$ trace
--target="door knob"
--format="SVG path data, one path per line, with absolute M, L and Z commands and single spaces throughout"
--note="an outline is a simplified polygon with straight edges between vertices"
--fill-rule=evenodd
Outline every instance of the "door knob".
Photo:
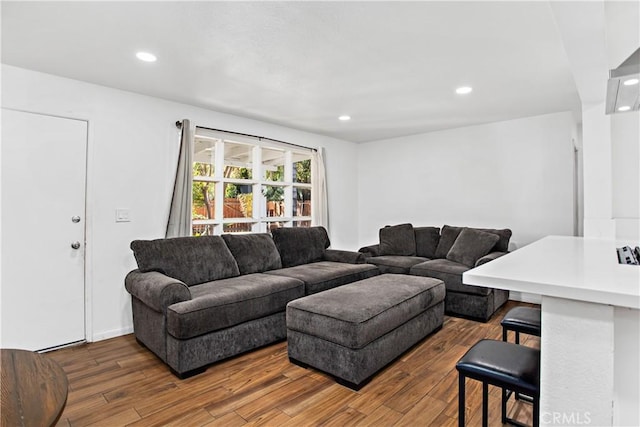
M 81 219 L 80 216 L 73 216 L 71 219 L 73 223 L 79 223 Z
M 81 245 L 80 242 L 76 241 L 72 243 L 71 242 L 71 247 L 76 250 L 80 248 Z

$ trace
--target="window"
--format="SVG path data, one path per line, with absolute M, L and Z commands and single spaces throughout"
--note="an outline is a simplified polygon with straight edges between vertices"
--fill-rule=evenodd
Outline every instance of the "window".
M 309 227 L 311 223 L 311 194 L 313 190 L 311 180 L 311 150 L 234 134 L 200 128 L 196 128 L 194 140 L 193 167 L 192 235 L 214 235 L 237 232 L 265 232 L 278 227 Z

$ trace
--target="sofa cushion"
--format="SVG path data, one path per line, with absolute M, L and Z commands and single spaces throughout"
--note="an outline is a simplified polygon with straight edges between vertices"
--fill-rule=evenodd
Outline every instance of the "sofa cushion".
M 434 258 L 445 258 L 460 233 L 464 227 L 461 227 L 444 225 L 442 228 L 440 237 Z M 498 235 L 500 238 L 494 247 L 489 251 L 508 252 L 509 241 L 512 234 L 511 229 L 495 229 L 473 228 L 469 228 L 475 230 L 482 231 Z
M 326 230 L 322 227 L 311 227 L 309 228 L 298 227 L 294 228 L 276 228 L 271 231 L 273 239 L 280 254 L 282 267 L 290 267 L 320 261 L 323 257 L 325 249 L 329 247 L 330 243 Z
M 445 296 L 445 288 L 440 280 L 407 276 L 403 275 L 386 274 L 360 282 L 351 284 L 293 301 L 287 305 L 287 329 L 298 331 L 352 349 L 359 349 L 407 322 L 429 308 L 443 301 Z
M 403 274 L 408 274 L 410 269 L 413 265 L 421 263 L 428 260 L 428 258 L 409 256 L 402 256 L 389 255 L 385 256 L 371 257 L 367 258 L 367 262 L 377 266 L 382 274 L 388 273 Z
M 236 262 L 221 236 L 202 236 L 198 237 L 185 237 L 151 240 L 134 240 L 130 246 L 133 251 L 140 271 L 145 272 L 156 271 L 181 281 L 189 286 L 215 280 L 238 276 L 240 273 Z
M 416 255 L 419 257 L 423 257 L 432 259 L 435 258 L 436 251 L 440 238 L 440 227 L 415 227 L 414 230 L 416 245 Z
M 462 231 L 463 227 L 459 227 L 444 225 L 441 230 L 441 234 L 435 254 L 435 258 L 441 259 L 445 258 L 461 231 Z
M 379 270 L 373 265 L 369 264 L 352 264 L 328 261 L 319 262 L 307 264 L 265 272 L 267 274 L 290 277 L 298 279 L 305 283 L 305 291 L 307 295 L 312 294 L 377 275 L 379 274 Z
M 255 233 L 251 234 L 224 234 L 222 237 L 233 255 L 238 265 L 240 274 L 246 274 L 263 272 L 269 270 L 277 269 L 282 267 L 280 255 L 271 236 L 266 233 Z
M 504 252 L 508 252 L 508 248 L 510 239 L 512 235 L 512 231 L 509 229 L 490 229 L 476 228 L 476 230 L 482 231 L 495 234 L 499 236 L 499 240 L 498 241 L 491 251 Z
M 411 224 L 399 224 L 401 225 L 387 226 L 379 230 L 380 251 L 380 255 L 397 255 L 414 256 L 416 253 L 416 242 L 413 227 Z
M 488 254 L 495 245 L 499 239 L 498 235 L 474 229 L 465 228 L 460 233 L 446 256 L 446 259 L 460 263 L 470 267 L 474 267 L 477 260 Z
M 291 278 L 275 276 L 259 273 L 255 273 L 227 279 L 213 281 L 190 287 L 193 299 L 168 306 L 167 312 L 167 332 L 174 337 L 180 339 L 187 339 L 273 314 L 285 310 L 286 305 L 289 301 L 304 296 L 304 285 L 301 281 Z
M 410 271 L 411 275 L 430 277 L 437 278 L 445 282 L 447 292 L 458 292 L 479 295 L 487 295 L 491 292 L 490 288 L 467 285 L 462 283 L 462 274 L 470 268 L 459 263 L 445 259 L 434 259 L 413 266 Z

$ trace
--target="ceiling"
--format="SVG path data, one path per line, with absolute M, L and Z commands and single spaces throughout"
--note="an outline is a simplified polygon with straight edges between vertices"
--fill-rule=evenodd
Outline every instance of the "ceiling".
M 75 2 L 2 2 L 2 63 L 130 91 L 357 142 L 368 141 L 574 109 L 580 101 L 550 5 L 547 1 L 519 2 Z M 134 58 L 137 51 L 152 51 L 159 59 L 154 63 L 144 63 Z M 474 92 L 465 96 L 455 94 L 456 86 L 471 85 Z M 340 122 L 336 118 L 344 114 L 352 116 L 352 121 Z

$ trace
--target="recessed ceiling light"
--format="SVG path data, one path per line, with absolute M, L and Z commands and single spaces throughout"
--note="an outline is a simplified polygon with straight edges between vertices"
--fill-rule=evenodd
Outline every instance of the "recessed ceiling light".
M 472 87 L 466 86 L 461 86 L 463 87 L 459 87 L 455 90 L 457 94 L 467 94 L 473 91 Z
M 628 111 L 632 108 L 629 106 L 622 106 L 618 108 L 618 111 L 625 112 L 623 111 Z
M 631 79 L 626 80 L 622 83 L 626 86 L 629 86 L 638 84 L 640 81 L 640 80 L 636 78 L 633 78 Z
M 136 56 L 139 60 L 146 62 L 154 62 L 157 60 L 156 56 L 148 52 L 138 52 L 137 51 Z
M 351 116 L 347 115 L 342 115 L 337 118 L 341 121 L 347 121 L 351 120 Z

